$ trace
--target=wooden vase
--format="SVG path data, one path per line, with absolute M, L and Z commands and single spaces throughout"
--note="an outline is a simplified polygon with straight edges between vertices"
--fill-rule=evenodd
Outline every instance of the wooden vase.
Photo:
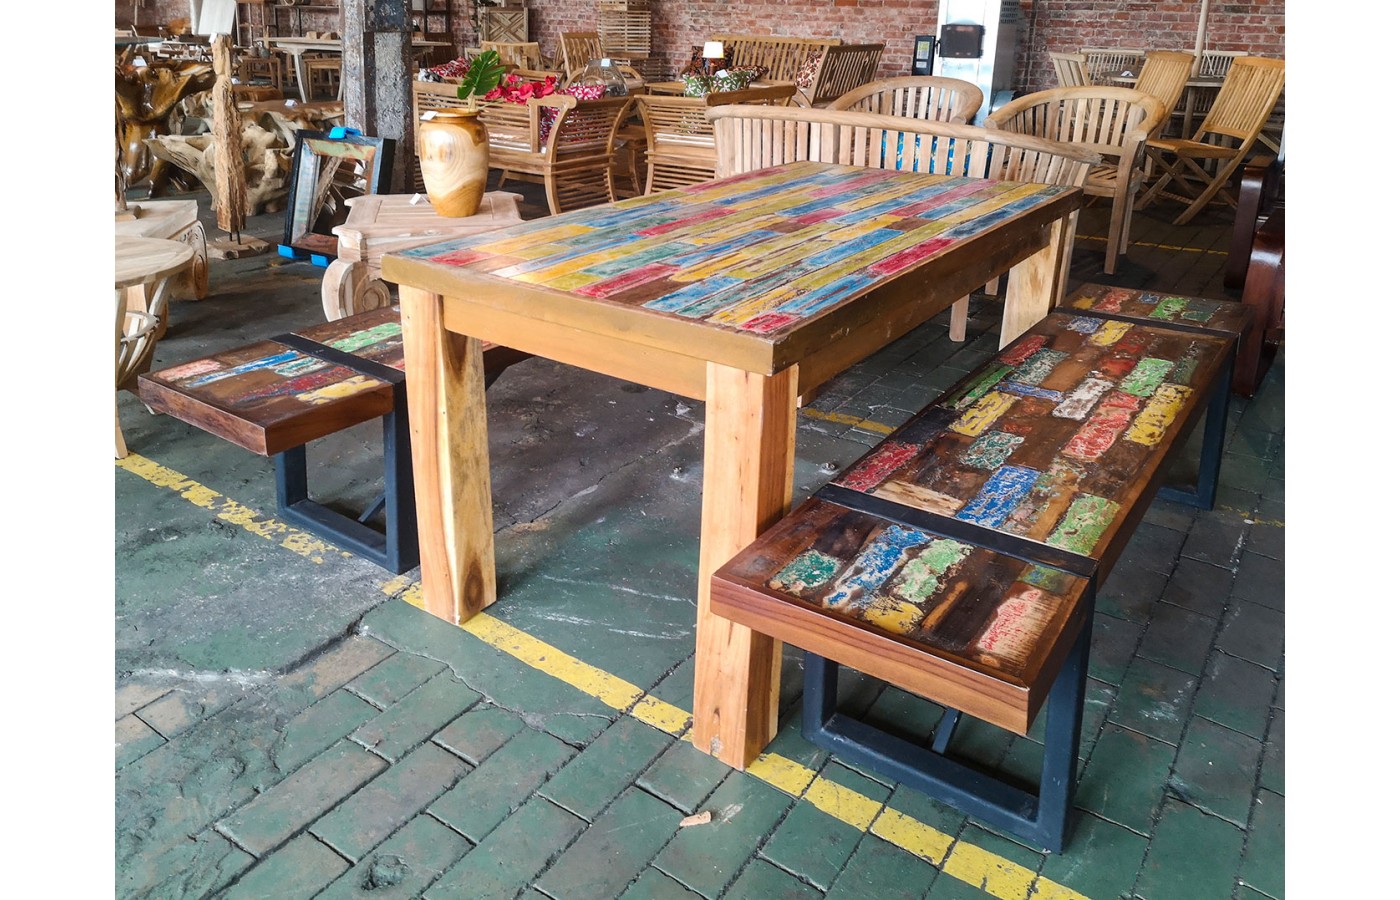
M 489 165 L 488 130 L 477 120 L 478 112 L 456 109 L 436 110 L 431 118 L 425 116 L 420 127 L 420 165 L 427 196 L 435 211 L 442 217 L 464 217 L 476 214 L 485 191 Z

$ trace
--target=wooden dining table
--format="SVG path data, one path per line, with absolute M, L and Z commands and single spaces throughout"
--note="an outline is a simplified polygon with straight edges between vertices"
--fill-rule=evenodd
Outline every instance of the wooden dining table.
M 310 101 L 310 90 L 304 57 L 306 52 L 331 53 L 341 54 L 344 50 L 341 38 L 270 37 L 263 40 L 271 47 L 283 50 L 291 56 L 299 95 L 302 102 Z M 436 48 L 453 46 L 447 42 L 414 39 L 410 44 L 415 55 L 424 54 Z
M 536 220 L 501 230 L 385 255 L 382 275 L 400 287 L 425 606 L 442 619 L 462 623 L 497 599 L 482 346 L 490 342 L 706 402 L 692 741 L 699 749 L 741 769 L 776 735 L 780 644 L 711 613 L 710 575 L 785 513 L 792 498 L 798 399 L 1002 273 L 1010 272 L 1001 330 L 1003 346 L 1045 315 L 1063 289 L 1063 256 L 1082 195 L 1079 189 L 801 162 Z

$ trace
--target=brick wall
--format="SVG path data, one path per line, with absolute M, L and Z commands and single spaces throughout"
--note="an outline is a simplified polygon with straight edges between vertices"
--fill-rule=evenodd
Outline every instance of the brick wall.
M 673 71 L 688 61 L 691 48 L 713 33 L 744 33 L 839 37 L 847 43 L 882 42 L 887 44 L 879 75 L 885 77 L 907 73 L 912 56 L 914 35 L 934 33 L 938 4 L 934 0 L 750 0 L 653 0 L 653 48 Z M 1055 85 L 1053 73 L 1045 54 L 1049 51 L 1118 46 L 1190 50 L 1194 45 L 1201 0 L 1021 0 L 1021 54 L 1016 85 L 1023 90 L 1038 90 Z M 1284 0 L 1213 1 L 1208 20 L 1207 45 L 1210 49 L 1243 50 L 1266 56 L 1284 55 Z M 596 0 L 530 0 L 531 38 L 540 42 L 546 55 L 556 55 L 560 32 L 596 30 Z M 163 22 L 188 15 L 188 0 L 151 0 L 140 12 L 141 24 Z M 467 0 L 454 0 L 453 40 L 460 46 L 477 43 Z M 302 29 L 338 30 L 336 14 L 304 13 Z M 130 20 L 131 0 L 116 3 L 117 19 Z M 283 10 L 281 20 L 288 23 L 291 15 Z

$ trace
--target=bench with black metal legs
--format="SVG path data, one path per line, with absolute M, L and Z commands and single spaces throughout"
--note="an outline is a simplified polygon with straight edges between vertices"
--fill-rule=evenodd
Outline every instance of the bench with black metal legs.
M 840 757 L 883 773 L 1004 830 L 1059 853 L 1064 847 L 1073 796 L 1095 594 L 1154 497 L 1167 496 L 1206 507 L 1213 505 L 1226 427 L 1232 361 L 1245 316 L 1238 304 L 1090 285 L 866 454 L 713 575 L 711 603 L 717 614 L 806 650 L 802 733 Z M 844 665 L 944 705 L 945 714 L 927 747 L 837 712 L 835 676 Z M 1025 736 L 1045 708 L 1045 748 L 1039 785 L 1029 787 L 948 752 L 956 725 L 965 714 Z M 1182 490 L 1163 486 L 1167 463 L 1203 416 L 1206 420 L 1196 484 Z
M 418 564 L 418 546 L 404 380 L 402 338 L 398 306 L 368 311 L 140 376 L 139 395 L 148 406 L 254 452 L 274 458 L 278 513 L 284 519 L 400 575 Z M 309 498 L 306 443 L 376 418 L 383 418 L 385 489 L 358 517 L 344 514 Z M 488 386 L 508 366 L 529 356 L 505 347 L 488 347 L 484 355 Z M 384 527 L 369 524 L 382 509 Z

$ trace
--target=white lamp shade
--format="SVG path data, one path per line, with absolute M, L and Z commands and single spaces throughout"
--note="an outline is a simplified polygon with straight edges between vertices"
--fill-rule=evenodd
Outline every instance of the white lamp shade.
M 719 41 L 706 41 L 703 47 L 702 57 L 708 59 L 722 59 L 725 55 L 723 43 Z

